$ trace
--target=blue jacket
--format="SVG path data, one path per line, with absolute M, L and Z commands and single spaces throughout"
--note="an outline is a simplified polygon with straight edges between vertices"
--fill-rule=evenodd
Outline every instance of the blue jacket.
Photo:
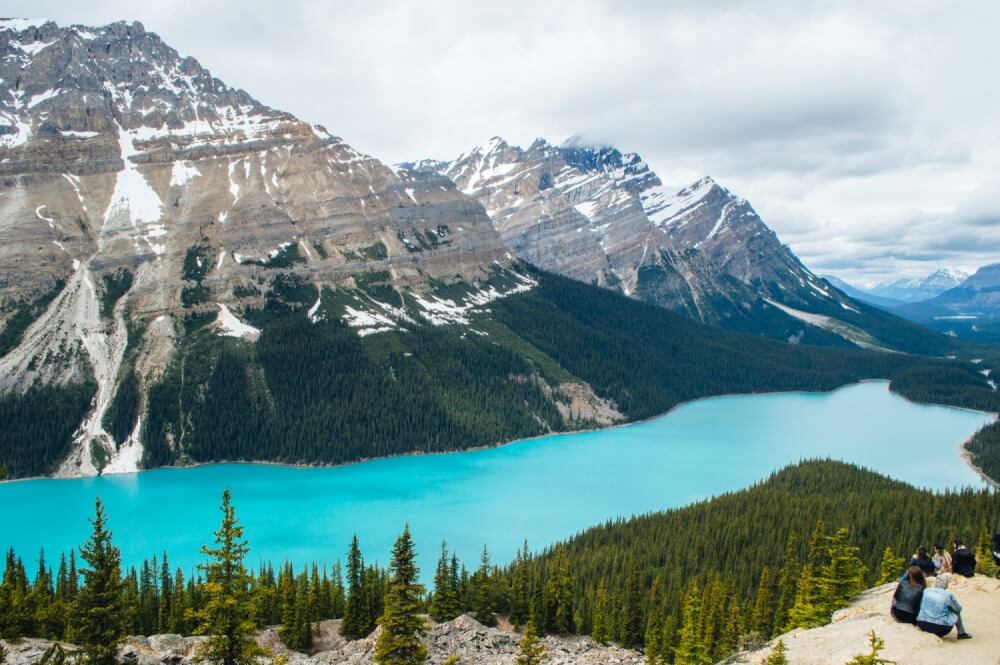
M 954 593 L 944 589 L 934 588 L 929 588 L 924 590 L 921 601 L 920 610 L 917 616 L 917 621 L 930 623 L 945 626 L 954 626 L 957 622 L 958 614 L 963 610 Z

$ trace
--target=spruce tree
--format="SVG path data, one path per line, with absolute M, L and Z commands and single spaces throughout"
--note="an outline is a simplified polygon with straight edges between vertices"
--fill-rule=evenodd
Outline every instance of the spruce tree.
M 703 623 L 702 619 L 701 592 L 696 582 L 692 583 L 686 597 L 683 609 L 683 622 L 680 633 L 680 641 L 674 651 L 675 657 L 674 661 L 675 665 L 711 665 L 712 661 L 703 640 L 702 631 Z
M 488 548 L 484 543 L 481 554 L 480 565 L 473 577 L 474 585 L 475 610 L 474 617 L 480 623 L 486 626 L 493 626 L 497 625 L 494 586 L 491 574 L 492 570 Z
M 573 631 L 573 577 L 568 554 L 563 546 L 557 545 L 548 563 L 548 569 L 546 587 L 546 592 L 550 622 L 549 630 L 555 634 L 566 635 Z
M 625 592 L 622 609 L 623 615 L 621 621 L 621 639 L 622 645 L 628 648 L 641 648 L 645 629 L 642 607 L 642 582 L 637 562 L 631 561 L 628 566 L 625 587 Z
M 995 562 L 992 553 L 992 540 L 988 526 L 985 522 L 981 529 L 975 553 L 977 561 L 975 572 L 986 577 L 996 578 L 1000 573 L 1000 569 Z
M 530 621 L 525 628 L 522 638 L 519 643 L 519 649 L 516 661 L 516 665 L 537 665 L 544 660 L 546 653 L 544 647 L 538 638 L 533 624 Z
M 786 648 L 783 640 L 778 640 L 778 641 L 762 665 L 790 665 L 786 655 Z
M 341 635 L 347 639 L 352 640 L 360 639 L 368 634 L 369 620 L 369 610 L 366 603 L 363 581 L 364 563 L 360 549 L 357 535 L 355 534 L 352 540 L 347 559 L 347 580 L 348 584 L 346 604 L 343 619 L 341 625 Z
M 434 578 L 434 589 L 431 600 L 429 611 L 431 618 L 438 623 L 449 621 L 457 617 L 461 612 L 458 596 L 458 592 L 453 583 L 447 548 L 447 543 L 443 541 L 441 545 L 441 551 Z
M 527 541 L 524 541 L 523 550 L 519 550 L 512 571 L 510 610 L 509 620 L 517 628 L 523 627 L 530 618 L 531 592 L 531 580 L 530 557 Z
M 608 598 L 606 580 L 602 577 L 596 593 L 592 611 L 591 626 L 591 636 L 594 641 L 599 644 L 605 644 L 610 638 L 608 622 L 609 616 Z
M 770 568 L 765 565 L 760 577 L 752 608 L 750 619 L 750 630 L 765 638 L 771 635 L 771 623 L 775 616 L 774 593 Z
M 184 576 L 182 570 L 178 567 L 174 577 L 172 601 L 170 607 L 167 630 L 172 633 L 184 635 L 188 634 L 189 630 L 189 624 L 187 614 L 189 609 L 187 592 L 185 586 Z
M 209 560 L 197 567 L 206 575 L 201 591 L 204 597 L 203 606 L 197 613 L 199 624 L 195 632 L 209 637 L 199 651 L 198 657 L 216 665 L 255 665 L 258 657 L 268 654 L 254 640 L 254 607 L 249 587 L 249 576 L 243 562 L 250 548 L 243 536 L 244 530 L 235 514 L 230 493 L 226 488 L 220 508 L 223 514 L 220 528 L 215 533 L 215 547 L 203 546 L 200 550 Z
M 821 601 L 824 612 L 828 614 L 848 604 L 849 600 L 864 590 L 864 563 L 859 556 L 860 548 L 847 543 L 848 533 L 847 528 L 841 528 L 829 539 L 826 550 L 827 561 L 821 569 L 819 584 L 821 591 Z
M 876 583 L 880 585 L 896 581 L 902 575 L 906 560 L 902 557 L 897 557 L 891 546 L 886 546 L 883 552 L 879 567 L 879 575 Z
M 771 635 L 783 629 L 788 623 L 788 613 L 794 604 L 800 571 L 796 537 L 793 532 L 788 539 L 783 557 L 781 569 L 778 580 L 776 604 L 774 616 L 771 622 L 772 630 Z
M 374 651 L 374 660 L 377 665 L 420 665 L 426 661 L 427 649 L 421 639 L 428 629 L 421 615 L 424 588 L 418 581 L 418 569 L 415 563 L 414 545 L 407 525 L 395 543 L 389 569 L 390 578 L 380 625 L 381 629 Z
M 662 640 L 663 636 L 663 620 L 664 584 L 661 576 L 657 575 L 654 581 L 650 592 L 644 640 L 646 660 L 647 665 L 660 665 L 660 654 L 663 649 Z
M 121 573 L 121 557 L 119 549 L 113 545 L 111 532 L 107 529 L 105 512 L 99 497 L 95 502 L 95 518 L 91 521 L 92 531 L 90 538 L 80 548 L 81 557 L 88 566 L 81 571 L 84 579 L 83 585 L 78 594 L 75 606 L 74 635 L 88 663 L 92 665 L 113 665 L 119 647 L 127 633 L 125 596 Z

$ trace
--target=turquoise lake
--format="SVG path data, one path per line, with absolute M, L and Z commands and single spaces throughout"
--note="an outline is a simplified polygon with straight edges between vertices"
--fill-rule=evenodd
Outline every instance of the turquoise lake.
M 849 386 L 829 394 L 783 394 L 721 397 L 690 403 L 654 420 L 614 429 L 544 437 L 492 449 L 451 454 L 401 457 L 332 468 L 293 468 L 270 465 L 224 464 L 75 480 L 40 480 L 0 483 L 0 548 L 14 547 L 32 571 L 41 546 L 51 559 L 86 539 L 95 495 L 105 502 L 115 539 L 129 565 L 164 549 L 187 572 L 200 560 L 199 550 L 219 524 L 218 505 L 222 489 L 229 487 L 252 549 L 247 562 L 255 565 L 260 559 L 327 562 L 342 558 L 355 531 L 368 561 L 387 561 L 392 542 L 406 521 L 411 525 L 425 576 L 431 576 L 440 541 L 445 538 L 471 568 L 485 542 L 497 562 L 508 562 L 525 538 L 535 550 L 608 519 L 673 507 L 751 485 L 777 469 L 806 458 L 827 457 L 853 462 L 919 486 L 942 489 L 983 483 L 959 457 L 959 445 L 991 418 L 987 414 L 914 404 L 890 393 L 884 381 Z

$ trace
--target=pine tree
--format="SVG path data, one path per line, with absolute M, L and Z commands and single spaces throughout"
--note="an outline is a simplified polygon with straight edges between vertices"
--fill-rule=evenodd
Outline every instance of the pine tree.
M 675 665 L 711 665 L 712 661 L 702 638 L 701 630 L 703 623 L 702 619 L 701 594 L 697 583 L 692 583 L 685 600 L 683 611 L 683 622 L 680 633 L 680 641 L 675 650 Z
M 789 665 L 786 654 L 786 648 L 783 640 L 779 640 L 772 650 L 762 665 Z
M 385 596 L 385 605 L 381 620 L 381 632 L 375 645 L 374 660 L 378 665 L 420 665 L 426 661 L 427 649 L 421 639 L 428 629 L 420 615 L 424 588 L 418 581 L 418 569 L 415 563 L 414 545 L 407 525 L 395 544 L 389 569 L 390 576 L 388 590 Z
M 884 649 L 884 640 L 878 637 L 873 629 L 869 634 L 869 638 L 870 652 L 867 654 L 857 655 L 845 665 L 895 665 L 895 661 L 892 661 L 878 657 L 880 652 Z
M 599 644 L 605 644 L 610 638 L 608 625 L 609 613 L 607 588 L 606 581 L 603 577 L 599 584 L 596 594 L 592 612 L 591 625 L 591 636 L 593 640 Z
M 368 634 L 369 620 L 369 610 L 365 601 L 363 579 L 364 563 L 360 549 L 357 535 L 353 536 L 348 555 L 347 564 L 347 575 L 348 587 L 345 611 L 341 626 L 341 633 L 346 639 L 353 640 L 360 639 Z
M 88 567 L 82 570 L 84 582 L 77 596 L 75 607 L 74 636 L 90 665 L 114 665 L 119 645 L 123 642 L 127 632 L 125 599 L 121 573 L 121 552 L 112 544 L 112 535 L 106 526 L 106 516 L 100 499 L 95 499 L 95 517 L 92 521 L 92 535 L 80 549 L 81 556 Z
M 248 543 L 243 537 L 243 529 L 231 504 L 231 495 L 228 489 L 223 492 L 221 510 L 223 515 L 220 528 L 215 533 L 215 547 L 203 546 L 200 551 L 209 558 L 207 563 L 199 564 L 199 569 L 206 574 L 203 586 L 204 604 L 197 614 L 199 622 L 196 632 L 210 637 L 199 651 L 199 657 L 216 665 L 255 665 L 258 657 L 268 654 L 254 642 L 254 607 L 249 587 L 249 576 L 243 562 L 249 550 Z
M 903 557 L 897 557 L 891 546 L 886 546 L 883 552 L 879 567 L 879 576 L 876 583 L 880 585 L 895 581 L 899 578 L 903 571 L 905 560 Z
M 546 653 L 544 648 L 537 636 L 535 628 L 530 621 L 526 626 L 521 640 L 519 644 L 519 651 L 516 660 L 516 665 L 537 665 L 544 660 Z

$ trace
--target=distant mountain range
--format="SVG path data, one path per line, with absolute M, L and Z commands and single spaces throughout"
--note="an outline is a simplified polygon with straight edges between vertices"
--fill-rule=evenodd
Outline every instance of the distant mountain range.
M 971 276 L 961 271 L 944 269 L 936 271 L 924 278 L 889 282 L 869 290 L 859 289 L 835 277 L 827 276 L 829 282 L 851 297 L 883 308 L 901 316 L 947 334 L 982 340 L 1000 340 L 1000 263 L 982 267 Z M 893 293 L 906 298 L 891 298 L 880 294 Z
M 868 290 L 871 294 L 879 297 L 906 302 L 915 302 L 930 299 L 960 284 L 970 276 L 964 271 L 949 269 L 940 269 L 922 278 L 897 280 L 890 282 L 879 284 Z

